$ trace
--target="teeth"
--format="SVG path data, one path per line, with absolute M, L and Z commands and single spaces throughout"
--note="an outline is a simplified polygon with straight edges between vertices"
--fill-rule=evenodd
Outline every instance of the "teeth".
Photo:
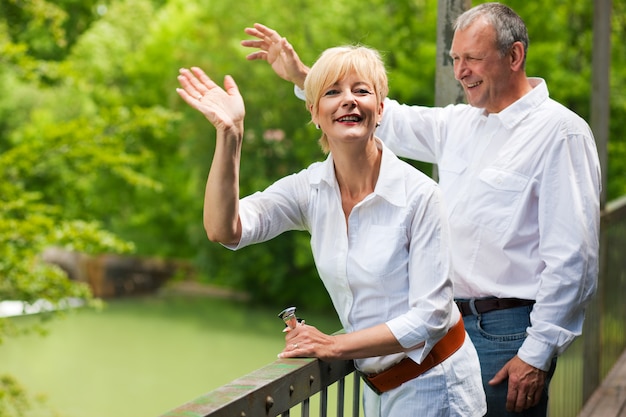
M 478 86 L 480 84 L 481 84 L 480 80 L 479 82 L 472 83 L 470 84 L 466 84 L 467 87 L 470 88 Z
M 339 119 L 339 121 L 357 122 L 361 119 L 360 118 L 356 116 L 346 116 Z

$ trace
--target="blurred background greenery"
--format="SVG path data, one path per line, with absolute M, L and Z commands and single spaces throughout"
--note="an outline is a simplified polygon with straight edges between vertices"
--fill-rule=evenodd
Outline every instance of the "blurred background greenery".
M 59 268 L 39 262 L 40 252 L 50 245 L 91 254 L 113 252 L 191 261 L 201 282 L 247 291 L 255 305 L 305 305 L 309 311 L 331 309 L 331 304 L 317 276 L 305 232 L 286 233 L 272 241 L 234 253 L 207 241 L 202 225 L 203 188 L 213 151 L 214 130 L 199 113 L 189 108 L 176 94 L 178 68 L 197 65 L 220 83 L 226 73 L 234 76 L 246 101 L 247 113 L 241 180 L 242 194 L 249 194 L 323 157 L 303 103 L 293 95 L 293 86 L 277 78 L 265 62 L 249 62 L 244 57 L 251 51 L 239 45 L 245 28 L 258 21 L 274 28 L 289 39 L 305 62 L 311 64 L 323 49 L 339 44 L 362 43 L 382 51 L 389 71 L 390 96 L 408 104 L 434 104 L 436 0 L 363 0 L 356 4 L 331 0 L 240 0 L 236 3 L 219 0 L 0 0 L 0 255 L 0 300 L 34 301 L 42 298 L 56 304 L 67 297 L 89 298 L 89 289 L 67 279 Z M 586 0 L 504 0 L 526 20 L 531 40 L 526 73 L 546 78 L 551 96 L 588 120 L 590 116 L 593 1 Z M 608 200 L 626 194 L 626 139 L 623 126 L 626 110 L 626 2 L 612 2 L 611 111 L 608 180 Z M 10 320 L 0 318 L 0 342 L 22 331 Z M 429 165 L 414 163 L 429 174 Z M 5 381 L 0 389 L 15 386 Z
M 281 176 L 297 171 L 323 157 L 317 145 L 317 132 L 310 125 L 303 103 L 294 97 L 291 85 L 277 78 L 265 62 L 249 62 L 244 58 L 250 50 L 240 46 L 244 28 L 258 21 L 276 29 L 290 40 L 306 63 L 312 63 L 322 50 L 333 45 L 360 42 L 379 49 L 384 53 L 390 76 L 390 96 L 406 103 L 430 105 L 434 102 L 436 0 L 385 1 L 363 0 L 358 5 L 331 1 L 238 1 L 236 13 L 231 2 L 208 0 L 80 0 L 34 1 L 0 0 L 0 162 L 0 273 L 6 278 L 0 286 L 0 299 L 22 299 L 32 293 L 25 282 L 36 266 L 35 256 L 49 244 L 89 253 L 133 251 L 140 255 L 192 260 L 202 280 L 247 290 L 256 299 L 298 303 L 304 296 L 311 307 L 329 308 L 328 298 L 316 277 L 306 233 L 288 233 L 268 243 L 233 253 L 207 241 L 201 223 L 203 188 L 212 155 L 214 129 L 199 113 L 189 108 L 175 93 L 177 69 L 197 64 L 220 82 L 226 73 L 235 76 L 247 105 L 246 133 L 241 178 L 243 195 L 263 188 Z M 531 39 L 527 74 L 546 78 L 552 96 L 589 120 L 593 1 L 583 0 L 548 0 L 541 2 L 506 0 L 527 22 Z M 609 183 L 609 200 L 626 193 L 626 142 L 622 120 L 626 119 L 626 3 L 614 1 Z M 60 295 L 60 277 L 52 287 L 40 282 L 36 297 L 47 291 L 50 299 Z M 416 165 L 429 173 L 429 166 Z

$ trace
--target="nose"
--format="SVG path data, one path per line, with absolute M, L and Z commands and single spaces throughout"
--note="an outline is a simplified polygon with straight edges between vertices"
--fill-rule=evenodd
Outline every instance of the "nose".
M 456 80 L 460 80 L 468 74 L 469 70 L 468 66 L 467 65 L 467 61 L 462 58 L 457 58 L 453 60 L 454 64 L 453 65 L 454 75 Z
M 356 105 L 357 99 L 356 100 L 356 95 L 351 91 L 345 91 L 343 95 L 342 106 L 352 106 Z

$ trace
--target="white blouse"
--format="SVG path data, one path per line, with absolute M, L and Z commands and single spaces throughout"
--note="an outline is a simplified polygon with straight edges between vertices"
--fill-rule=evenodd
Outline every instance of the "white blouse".
M 460 318 L 453 300 L 448 227 L 439 187 L 433 180 L 399 159 L 378 141 L 383 150 L 380 172 L 374 192 L 354 207 L 346 223 L 331 155 L 323 162 L 317 162 L 300 172 L 281 179 L 263 191 L 240 200 L 240 216 L 243 229 L 241 240 L 234 249 L 269 240 L 288 230 L 307 230 L 311 235 L 311 247 L 317 268 L 345 330 L 350 332 L 386 323 L 401 345 L 408 348 L 425 341 L 425 346 L 411 351 L 407 356 L 420 363 L 435 345 Z M 366 373 L 377 372 L 400 360 L 405 354 L 356 360 L 357 367 Z

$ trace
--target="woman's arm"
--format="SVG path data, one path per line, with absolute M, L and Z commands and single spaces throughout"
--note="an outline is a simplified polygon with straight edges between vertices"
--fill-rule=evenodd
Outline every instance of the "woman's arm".
M 230 75 L 224 78 L 224 90 L 214 82 L 199 68 L 193 67 L 190 69 L 181 69 L 178 78 L 182 88 L 177 89 L 178 94 L 192 107 L 201 112 L 216 127 L 216 141 L 215 152 L 206 184 L 203 215 L 204 226 L 209 240 L 232 245 L 239 242 L 241 235 L 241 226 L 239 218 L 239 175 L 241 150 L 244 127 L 245 106 L 236 84 Z
M 403 348 L 394 336 L 386 324 L 381 324 L 365 329 L 345 334 L 327 335 L 321 332 L 313 326 L 302 324 L 293 329 L 287 329 L 285 349 L 279 354 L 279 358 L 302 357 L 316 357 L 323 360 L 352 359 L 358 359 L 392 354 L 411 350 L 420 347 L 423 343 L 410 349 Z

